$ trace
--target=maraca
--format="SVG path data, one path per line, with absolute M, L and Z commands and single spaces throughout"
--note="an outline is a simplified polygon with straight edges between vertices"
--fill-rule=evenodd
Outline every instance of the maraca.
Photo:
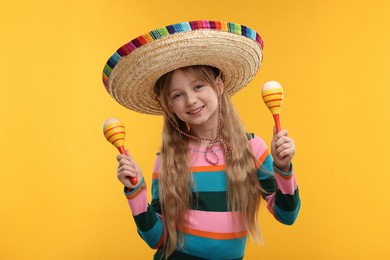
M 126 154 L 126 151 L 124 147 L 125 134 L 125 130 L 124 126 L 122 122 L 116 119 L 112 118 L 106 120 L 103 126 L 103 132 L 106 139 L 118 149 L 121 154 Z M 134 185 L 138 183 L 137 177 L 130 177 L 130 182 Z
M 268 108 L 271 112 L 273 116 L 275 123 L 276 129 L 276 133 L 277 133 L 281 130 L 280 123 L 280 112 L 281 106 L 283 99 L 283 89 L 281 85 L 277 82 L 275 81 L 269 81 L 264 84 L 262 88 L 262 96 L 265 103 Z

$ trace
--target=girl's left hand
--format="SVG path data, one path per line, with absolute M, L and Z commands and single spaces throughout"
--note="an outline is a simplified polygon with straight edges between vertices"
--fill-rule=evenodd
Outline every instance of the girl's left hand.
M 290 172 L 290 164 L 295 154 L 296 149 L 295 148 L 294 140 L 288 136 L 288 131 L 284 129 L 282 130 L 277 134 L 275 128 L 274 129 L 274 133 L 271 145 L 271 154 L 272 154 L 275 165 L 281 170 L 286 173 Z

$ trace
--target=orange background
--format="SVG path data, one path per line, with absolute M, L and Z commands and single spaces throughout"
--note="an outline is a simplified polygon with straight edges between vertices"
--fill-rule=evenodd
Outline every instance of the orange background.
M 294 162 L 301 193 L 302 206 L 298 221 L 290 227 L 280 225 L 262 208 L 260 216 L 265 245 L 261 248 L 249 242 L 245 259 L 389 259 L 388 239 L 390 206 L 386 198 L 390 177 L 386 163 L 389 159 L 389 87 L 390 5 L 388 1 L 335 1 L 203 1 L 129 1 L 119 0 L 55 1 L 39 0 L 35 1 L 3 1 L 1 5 L 0 26 L 1 87 L 0 102 L 0 259 L 151 259 L 153 253 L 138 236 L 120 184 L 116 179 L 116 151 L 103 137 L 101 127 L 106 118 L 117 117 L 123 121 L 127 129 L 126 145 L 142 168 L 149 186 L 154 156 L 160 145 L 161 118 L 134 113 L 121 107 L 106 92 L 100 79 L 104 63 L 116 49 L 133 38 L 153 29 L 177 22 L 201 19 L 232 21 L 246 25 L 258 31 L 265 43 L 264 61 L 260 72 L 252 83 L 232 99 L 248 129 L 270 142 L 273 120 L 261 99 L 260 86 L 268 80 L 278 80 L 284 86 L 285 98 L 282 109 L 282 127 L 287 128 L 296 142 L 297 152 Z

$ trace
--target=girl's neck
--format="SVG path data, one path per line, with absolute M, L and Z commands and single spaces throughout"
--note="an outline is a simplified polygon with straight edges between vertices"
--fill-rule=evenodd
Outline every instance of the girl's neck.
M 209 147 L 210 141 L 202 140 L 189 140 L 189 144 L 192 146 L 200 148 L 206 148 L 208 145 Z
M 203 127 L 191 127 L 189 133 L 191 135 L 199 137 L 205 139 L 213 140 L 217 138 L 217 127 L 207 127 L 209 128 Z M 203 143 L 204 142 L 206 143 L 208 141 L 203 140 L 203 141 L 199 141 Z

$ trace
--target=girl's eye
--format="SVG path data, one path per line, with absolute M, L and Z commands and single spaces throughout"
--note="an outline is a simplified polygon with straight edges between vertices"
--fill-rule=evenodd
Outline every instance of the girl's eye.
M 196 90 L 198 90 L 202 88 L 204 86 L 202 85 L 197 85 L 193 88 Z
M 181 93 L 177 93 L 173 95 L 172 98 L 174 100 L 180 97 L 181 97 L 182 94 Z

